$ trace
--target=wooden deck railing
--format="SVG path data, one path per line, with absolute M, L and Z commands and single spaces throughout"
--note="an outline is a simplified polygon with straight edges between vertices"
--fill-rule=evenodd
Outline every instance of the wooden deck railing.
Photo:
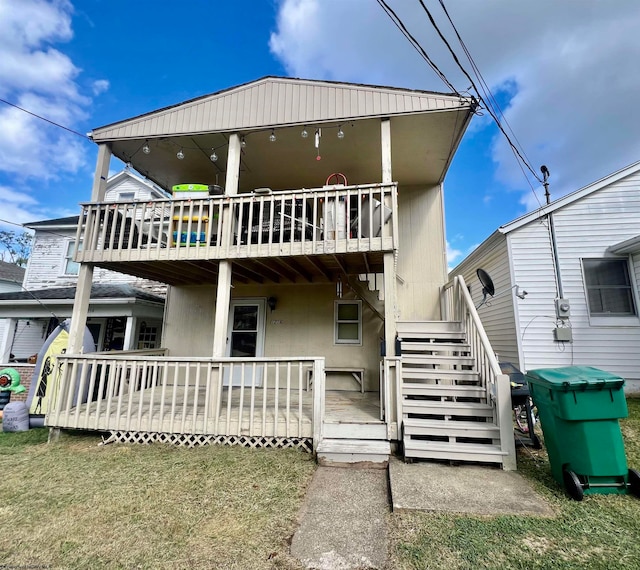
M 391 251 L 397 244 L 397 184 L 372 184 L 366 185 L 274 192 L 270 194 L 242 194 L 235 196 L 207 196 L 202 199 L 178 200 L 157 200 L 149 202 L 114 202 L 84 203 L 76 239 L 82 243 L 74 258 L 77 262 L 170 260 L 175 259 L 212 259 L 377 251 Z
M 442 315 L 443 319 L 460 322 L 466 332 L 467 340 L 470 346 L 470 355 L 475 358 L 476 366 L 488 396 L 487 400 L 493 404 L 497 422 L 500 428 L 500 438 L 502 450 L 504 454 L 503 465 L 505 469 L 512 470 L 516 469 L 515 441 L 514 439 L 509 376 L 502 373 L 499 364 L 483 326 L 463 277 L 459 274 L 443 288 L 441 301 Z
M 321 422 L 324 404 L 324 358 L 255 358 L 242 360 L 234 358 L 181 358 L 127 355 L 60 355 L 45 425 L 49 427 L 114 431 L 285 438 L 314 438 L 314 448 L 321 438 Z M 307 374 L 312 369 L 314 381 L 310 390 L 307 386 Z

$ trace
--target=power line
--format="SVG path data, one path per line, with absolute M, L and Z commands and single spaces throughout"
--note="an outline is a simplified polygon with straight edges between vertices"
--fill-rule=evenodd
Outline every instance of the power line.
M 425 4 L 423 0 L 418 0 L 423 9 L 427 15 L 432 25 L 448 49 L 457 65 L 470 82 L 477 94 L 479 99 L 485 103 L 487 110 L 502 133 L 505 137 L 512 150 L 538 181 L 542 182 L 535 170 L 530 165 L 518 148 L 512 141 L 492 107 L 491 104 L 484 100 L 480 91 L 469 74 L 460 62 L 455 52 L 441 31 L 431 13 Z M 447 12 L 447 16 L 459 39 L 460 36 L 451 19 Z
M 396 26 L 403 34 L 408 39 L 411 44 L 421 56 L 430 66 L 438 76 L 453 93 L 460 97 L 461 95 L 455 88 L 451 82 L 447 79 L 445 75 L 430 58 L 424 49 L 411 33 L 408 30 L 402 21 L 384 0 L 377 0 L 378 3 Z
M 28 110 L 21 107 L 4 99 L 0 98 L 0 102 L 4 103 L 21 111 L 39 119 L 57 127 L 61 128 L 86 140 L 93 142 L 90 138 L 85 135 L 65 126 L 48 119 Z

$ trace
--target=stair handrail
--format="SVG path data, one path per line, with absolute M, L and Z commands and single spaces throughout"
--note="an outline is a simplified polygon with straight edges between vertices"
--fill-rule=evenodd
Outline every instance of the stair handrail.
M 476 346 L 470 337 L 470 330 L 465 331 L 472 348 L 472 353 L 476 360 L 479 372 L 482 376 L 489 396 L 489 401 L 493 403 L 496 415 L 496 421 L 500 430 L 500 443 L 503 455 L 503 470 L 516 470 L 516 464 L 515 439 L 513 433 L 513 428 L 510 387 L 510 380 L 508 375 L 503 374 L 474 304 L 470 293 L 462 276 L 457 274 L 454 278 L 454 297 L 453 301 L 455 317 L 467 328 L 467 314 L 470 319 L 475 334 L 480 342 L 480 346 Z

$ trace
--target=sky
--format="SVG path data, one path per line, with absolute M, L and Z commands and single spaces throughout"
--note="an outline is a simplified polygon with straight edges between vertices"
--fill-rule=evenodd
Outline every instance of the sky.
M 400 33 L 376 0 L 135 0 L 0 0 L 0 98 L 84 135 L 91 129 L 270 75 L 362 83 L 445 92 L 450 91 Z M 640 85 L 637 63 L 640 59 L 640 2 L 634 0 L 442 0 L 534 171 L 544 163 L 550 171 L 550 191 L 554 200 L 640 159 L 640 113 L 633 112 Z M 90 141 L 0 102 L 0 219 L 16 224 L 79 213 L 78 202 L 89 200 L 98 147 Z M 525 176 L 506 141 L 486 112 L 474 118 L 458 150 L 445 181 L 445 203 L 449 266 L 455 265 L 500 226 L 544 203 L 542 185 L 530 174 Z M 419 0 L 386 0 L 459 92 L 466 92 L 470 85 L 435 32 Z M 422 0 L 467 70 L 471 69 L 438 0 Z M 17 228 L 0 220 L 0 231 Z M 113 174 L 124 166 L 112 159 Z

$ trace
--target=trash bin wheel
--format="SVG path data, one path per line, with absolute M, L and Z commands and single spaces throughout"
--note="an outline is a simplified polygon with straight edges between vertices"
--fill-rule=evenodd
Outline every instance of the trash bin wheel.
M 581 501 L 584 496 L 583 488 L 581 483 L 577 475 L 573 471 L 564 469 L 563 474 L 563 480 L 565 488 L 567 492 L 571 498 L 577 501 Z
M 629 492 L 635 496 L 640 498 L 640 472 L 634 469 L 628 469 L 628 482 Z

